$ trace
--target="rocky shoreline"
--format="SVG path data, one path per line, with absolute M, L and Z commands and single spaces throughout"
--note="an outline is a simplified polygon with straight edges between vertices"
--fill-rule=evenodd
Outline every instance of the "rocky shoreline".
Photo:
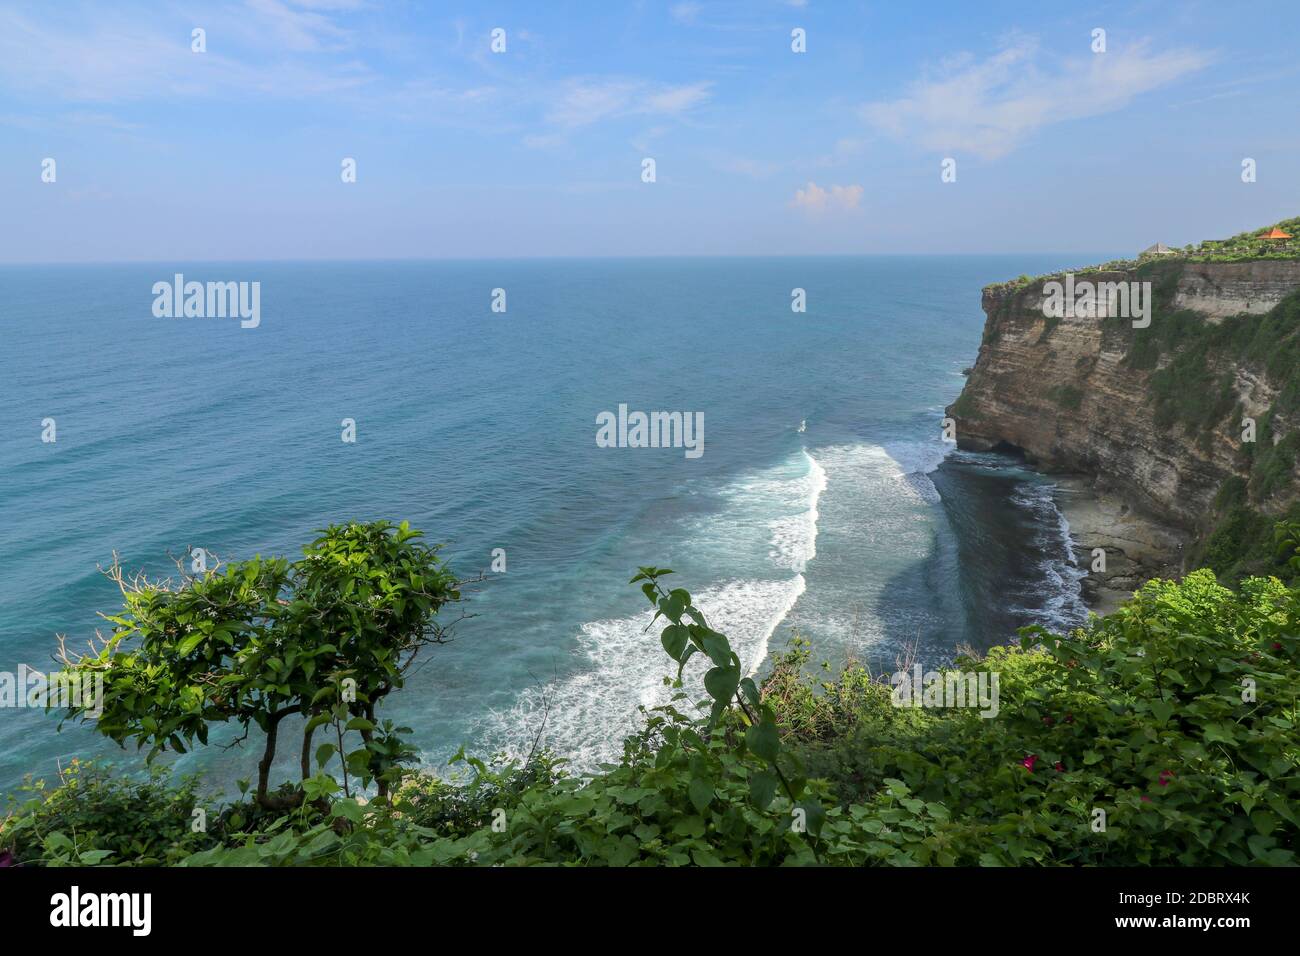
M 1089 570 L 1081 583 L 1084 599 L 1089 609 L 1100 615 L 1110 614 L 1127 600 L 1142 583 L 1156 577 L 1168 578 L 1181 576 L 1186 543 L 1186 533 L 1130 507 L 1114 494 L 1098 487 L 1092 479 L 1081 475 L 1053 476 L 1056 503 L 1069 525 L 1071 539 L 1079 566 Z M 1093 571 L 1094 549 L 1105 550 L 1105 569 Z

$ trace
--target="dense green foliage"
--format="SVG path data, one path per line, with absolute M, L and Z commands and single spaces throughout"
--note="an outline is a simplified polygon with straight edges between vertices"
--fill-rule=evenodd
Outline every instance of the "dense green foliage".
M 646 712 L 619 759 L 592 776 L 569 775 L 560 761 L 539 753 L 520 764 L 463 758 L 470 778 L 452 783 L 399 767 L 390 793 L 351 798 L 325 766 L 301 785 L 311 799 L 272 808 L 252 800 L 214 812 L 212 825 L 195 832 L 189 823 L 197 801 L 191 784 L 129 783 L 82 773 L 16 807 L 0 829 L 0 845 L 24 863 L 338 864 L 563 865 L 1294 864 L 1300 835 L 1300 702 L 1300 592 L 1273 578 L 1250 578 L 1235 592 L 1200 570 L 1179 583 L 1153 580 L 1118 612 L 1065 636 L 1025 628 L 1017 646 L 993 649 L 983 660 L 958 658 L 958 668 L 999 678 L 999 706 L 995 717 L 971 708 L 897 707 L 888 684 L 857 663 L 809 677 L 809 647 L 800 640 L 776 660 L 761 688 L 748 678 L 725 636 L 711 629 L 685 589 L 663 587 L 666 570 L 646 568 L 634 579 L 656 608 L 660 643 L 677 665 L 674 700 Z M 1300 525 L 1281 527 L 1274 545 L 1300 573 Z M 692 670 L 704 668 L 702 701 L 687 696 Z
M 193 810 L 199 805 L 197 777 L 174 782 L 164 772 L 156 772 L 143 782 L 112 774 L 110 767 L 74 761 L 60 773 L 58 786 L 47 789 L 44 781 L 28 781 L 9 799 L 11 814 L 4 824 L 1 845 L 19 861 L 38 860 L 48 865 L 94 865 L 106 861 L 153 865 L 170 862 L 202 849 L 207 841 L 192 831 Z
M 804 754 L 811 773 L 832 779 L 840 800 L 848 805 L 868 798 L 893 779 L 902 779 L 917 798 L 942 805 L 954 821 L 942 831 L 954 861 L 990 863 L 1085 863 L 1129 865 L 1294 863 L 1300 826 L 1294 807 L 1300 795 L 1296 665 L 1298 627 L 1296 595 L 1274 580 L 1253 579 L 1234 594 L 1201 570 L 1180 584 L 1152 581 L 1123 610 L 1061 640 L 1033 633 L 1019 649 L 994 649 L 978 667 L 999 672 L 1003 715 L 987 721 L 970 712 L 894 711 L 878 702 L 850 732 L 806 744 Z M 1091 833 L 1087 822 L 1098 807 L 1106 811 L 1106 832 Z M 1041 649 L 1029 646 L 1034 636 L 1044 639 Z
M 1274 575 L 1294 586 L 1300 585 L 1300 577 L 1275 545 L 1276 535 L 1287 527 L 1300 521 L 1300 502 L 1294 503 L 1282 517 L 1275 518 L 1262 514 L 1248 504 L 1245 480 L 1234 477 L 1225 482 L 1216 498 L 1212 520 L 1212 532 L 1196 545 L 1190 557 L 1194 564 L 1212 569 L 1222 581 L 1237 581 L 1245 577 L 1263 574 Z
M 391 723 L 377 723 L 375 705 L 403 683 L 403 674 L 423 647 L 445 641 L 445 631 L 433 621 L 440 607 L 461 597 L 456 581 L 416 530 L 381 522 L 329 527 L 305 549 L 298 562 L 258 557 L 173 581 L 127 580 L 116 564 L 109 574 L 121 588 L 124 605 L 119 613 L 106 617 L 114 629 L 95 654 L 64 658 L 67 674 L 102 676 L 106 693 L 94 727 L 117 743 L 149 748 L 148 756 L 207 744 L 211 727 L 233 721 L 246 735 L 254 725 L 264 736 L 264 753 L 258 768 L 257 801 L 274 803 L 268 787 L 282 720 L 293 715 L 302 718 L 301 779 L 310 778 L 313 735 L 318 726 L 332 725 L 336 742 L 323 744 L 314 752 L 319 764 L 338 754 L 347 788 L 349 773 L 386 791 L 412 753 Z M 344 753 L 344 734 L 358 732 L 363 746 Z M 68 716 L 90 718 L 89 706 L 73 706 Z
M 1300 258 L 1300 217 L 1280 221 L 1273 226 L 1239 234 L 1224 240 L 1207 240 L 1189 250 L 1191 261 L 1238 261 L 1256 259 Z M 1294 238 L 1287 240 L 1268 240 L 1260 238 L 1275 227 Z

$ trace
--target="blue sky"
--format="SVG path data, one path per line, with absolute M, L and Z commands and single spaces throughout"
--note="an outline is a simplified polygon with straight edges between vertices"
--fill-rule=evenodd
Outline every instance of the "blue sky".
M 52 261 L 767 254 L 1050 252 L 1130 253 L 1157 240 L 1177 244 L 1229 234 L 1300 213 L 1300 5 L 1293 2 L 935 3 L 750 0 L 423 3 L 376 0 L 239 0 L 227 3 L 3 3 L 0 11 L 0 262 Z M 957 160 L 957 182 L 941 183 L 940 163 Z M 357 160 L 357 182 L 340 181 L 345 156 Z M 191 53 L 191 30 L 205 29 L 207 52 Z M 41 182 L 41 162 L 56 159 L 57 182 Z M 790 50 L 794 28 L 806 30 L 806 54 Z M 1241 161 L 1257 162 L 1257 182 L 1241 182 Z M 490 51 L 492 29 L 505 30 L 506 52 Z M 655 159 L 657 182 L 640 181 L 645 157 Z M 1092 52 L 1094 28 L 1106 30 L 1106 53 Z

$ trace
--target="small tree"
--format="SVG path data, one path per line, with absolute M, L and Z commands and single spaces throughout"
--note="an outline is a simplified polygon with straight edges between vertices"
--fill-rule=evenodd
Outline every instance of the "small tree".
M 342 756 L 345 770 L 377 783 L 379 795 L 385 797 L 410 753 L 391 726 L 377 727 L 375 707 L 385 696 L 403 685 L 405 674 L 423 647 L 447 642 L 450 628 L 434 619 L 444 604 L 460 600 L 460 584 L 437 557 L 436 550 L 421 543 L 422 532 L 410 530 L 404 521 L 397 529 L 380 522 L 330 527 L 304 551 L 304 559 L 294 566 L 295 599 L 290 606 L 302 646 L 330 646 L 326 676 L 304 707 L 308 717 L 302 752 L 304 779 L 309 775 L 308 756 L 313 731 L 322 724 L 348 717 L 344 730 L 358 730 L 364 742 L 364 748 Z
M 128 579 L 117 562 L 106 572 L 123 593 L 123 611 L 106 618 L 114 632 L 87 655 L 60 654 L 67 672 L 103 678 L 96 729 L 118 743 L 150 747 L 147 760 L 166 750 L 184 752 L 197 742 L 206 746 L 210 725 L 234 721 L 242 728 L 241 743 L 255 724 L 265 735 L 255 797 L 262 806 L 283 806 L 267 792 L 282 720 L 295 713 L 305 718 L 301 756 L 301 780 L 310 778 L 312 733 L 324 723 L 335 723 L 338 743 L 317 750 L 320 764 L 338 752 L 346 783 L 349 770 L 384 796 L 412 753 L 390 721 L 376 729 L 375 705 L 400 685 L 422 647 L 448 641 L 450 628 L 433 620 L 444 605 L 461 599 L 460 585 L 419 531 L 382 522 L 330 526 L 294 562 L 259 557 L 214 568 L 198 577 L 181 573 L 178 580 L 151 581 L 140 575 Z M 89 719 L 95 715 L 95 701 L 85 701 L 67 708 L 67 717 Z M 343 753 L 343 736 L 350 731 L 360 732 L 363 748 Z M 303 790 L 289 799 L 300 803 Z

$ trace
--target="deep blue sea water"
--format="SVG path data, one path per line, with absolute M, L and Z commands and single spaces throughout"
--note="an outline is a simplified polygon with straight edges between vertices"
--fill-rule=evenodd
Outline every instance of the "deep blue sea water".
M 137 265 L 0 267 L 0 671 L 49 668 L 59 632 L 74 646 L 89 639 L 117 592 L 96 570 L 118 552 L 124 565 L 163 574 L 191 546 L 230 558 L 293 553 L 327 522 L 404 518 L 446 546 L 445 556 L 464 576 L 489 568 L 493 548 L 505 548 L 508 568 L 479 586 L 454 644 L 434 649 L 384 713 L 410 725 L 428 763 L 439 766 L 462 742 L 478 753 L 530 747 L 535 736 L 585 766 L 614 753 L 641 705 L 661 701 L 667 664 L 641 594 L 627 583 L 638 564 L 669 566 L 755 671 L 797 630 L 813 641 L 817 658 L 861 657 L 889 666 L 910 645 L 936 665 L 960 643 L 989 646 L 1028 622 L 1068 623 L 1083 614 L 1069 548 L 1048 482 L 999 457 L 956 453 L 940 437 L 941 408 L 956 396 L 981 340 L 980 288 L 987 282 L 1069 266 L 1080 257 L 1022 256 Z M 0 793 L 30 772 L 51 776 L 59 759 L 121 752 L 91 731 L 27 708 L 0 709 Z M 179 271 L 192 280 L 261 282 L 261 327 L 243 330 L 237 320 L 154 318 L 152 286 Z M 597 448 L 596 415 L 628 408 L 704 413 L 704 455 L 689 460 L 681 449 Z M 179 761 L 223 784 L 252 772 L 257 750 L 208 748 Z M 342 418 L 356 419 L 357 443 L 340 441 Z M 791 312 L 793 288 L 807 290 L 807 313 Z M 507 312 L 491 312 L 492 289 L 506 289 Z M 40 441 L 44 418 L 57 420 L 57 442 Z

